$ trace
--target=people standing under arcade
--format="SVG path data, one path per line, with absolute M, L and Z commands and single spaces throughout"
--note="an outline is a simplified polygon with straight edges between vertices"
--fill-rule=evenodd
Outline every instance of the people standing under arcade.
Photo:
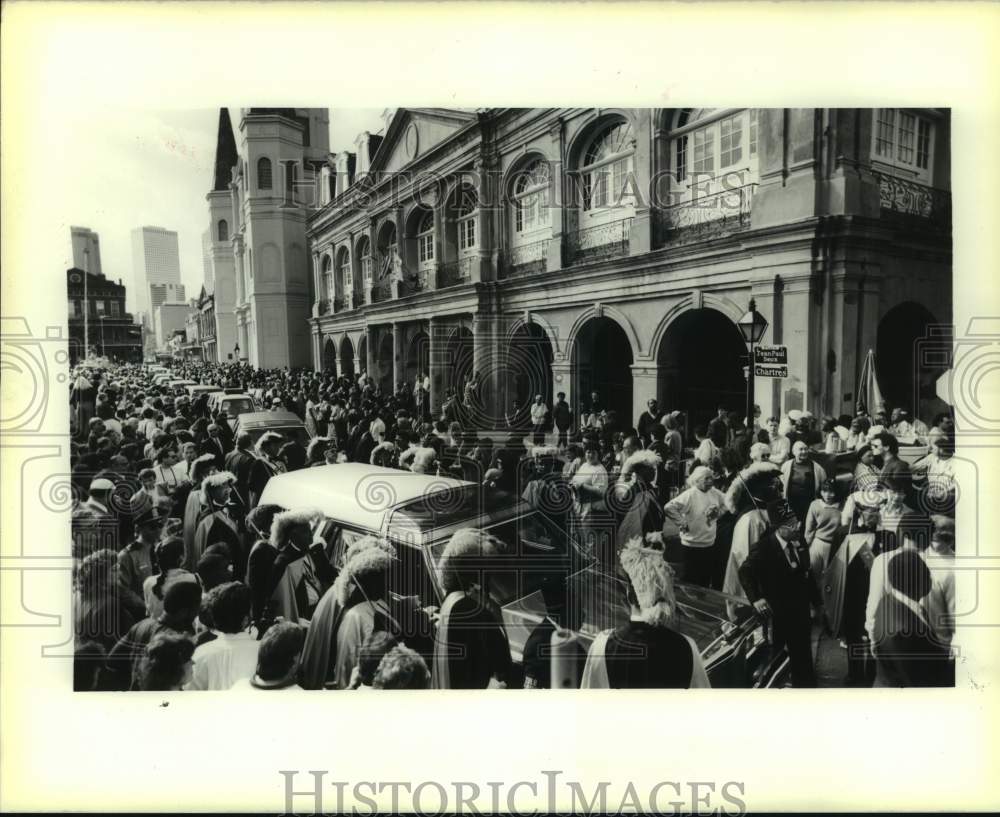
M 558 434 L 557 441 L 557 445 L 561 448 L 567 447 L 569 433 L 572 427 L 573 419 L 572 412 L 568 403 L 564 391 L 557 393 L 557 400 L 553 407 L 552 415 L 554 424 Z
M 537 446 L 543 445 L 545 441 L 545 429 L 549 412 L 548 406 L 544 402 L 541 394 L 536 394 L 530 409 L 531 420 L 533 428 L 533 443 Z

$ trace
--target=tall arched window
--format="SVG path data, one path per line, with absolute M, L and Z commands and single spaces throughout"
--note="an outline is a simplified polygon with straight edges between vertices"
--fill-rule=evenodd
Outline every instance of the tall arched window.
M 711 109 L 681 109 L 676 118 L 670 143 L 671 178 L 682 198 L 694 198 L 718 192 L 721 186 L 730 189 L 757 181 L 758 125 L 758 109 L 730 111 Z
M 338 254 L 337 261 L 337 276 L 335 292 L 335 297 L 342 298 L 344 294 L 346 284 L 350 281 L 351 261 L 350 253 L 347 248 L 341 248 Z
M 540 159 L 532 162 L 516 175 L 513 187 L 513 244 L 521 244 L 538 240 L 550 231 L 549 193 L 550 181 L 550 173 L 548 163 Z
M 457 242 L 460 255 L 464 256 L 473 254 L 477 246 L 476 224 L 478 211 L 478 198 L 475 190 L 470 187 L 465 187 L 460 191 L 455 214 L 457 229 Z
M 324 300 L 328 300 L 334 297 L 334 283 L 332 279 L 332 261 L 330 255 L 324 254 L 322 262 L 322 296 Z
M 218 241 L 223 242 L 228 240 L 228 225 L 226 219 L 219 219 L 217 227 Z
M 621 208 L 634 208 L 634 198 L 631 193 L 633 181 L 635 143 L 631 124 L 625 120 L 604 127 L 590 142 L 583 154 L 579 171 L 581 181 L 583 210 L 595 215 L 603 211 L 618 211 L 620 219 L 632 214 L 621 212 Z
M 422 216 L 417 229 L 417 245 L 418 267 L 422 270 L 433 268 L 435 259 L 434 238 L 434 212 L 429 210 Z
M 371 249 L 371 244 L 367 236 L 362 236 L 358 242 L 356 251 L 360 262 L 360 269 L 363 280 L 371 280 L 373 265 Z M 348 268 L 348 276 L 345 280 L 350 282 L 350 271 Z
M 271 161 L 265 157 L 261 157 L 257 163 L 257 186 L 259 190 L 272 190 L 272 168 Z

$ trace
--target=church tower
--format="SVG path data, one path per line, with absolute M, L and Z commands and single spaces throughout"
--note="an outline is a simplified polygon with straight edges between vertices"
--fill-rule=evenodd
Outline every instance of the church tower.
M 229 362 L 229 354 L 235 362 L 237 286 L 236 269 L 233 251 L 234 227 L 231 188 L 233 170 L 240 164 L 228 108 L 221 108 L 219 114 L 218 131 L 212 188 L 206 197 L 208 203 L 209 217 L 206 265 L 211 272 L 211 279 L 206 272 L 205 290 L 214 295 L 214 307 L 216 327 L 216 348 L 219 362 Z
M 234 235 L 233 246 L 237 283 L 237 336 L 241 356 L 257 367 L 308 367 L 312 365 L 309 323 L 314 295 L 305 234 L 306 220 L 314 204 L 315 178 L 329 155 L 329 121 L 326 109 L 242 108 L 238 139 L 239 160 L 233 182 Z

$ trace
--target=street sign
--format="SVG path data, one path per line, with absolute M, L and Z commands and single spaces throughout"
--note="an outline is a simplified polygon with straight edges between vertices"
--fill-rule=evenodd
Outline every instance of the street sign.
M 781 345 L 759 345 L 754 348 L 754 360 L 755 364 L 761 364 L 773 366 L 787 366 L 788 361 L 787 346 Z M 787 371 L 786 374 L 779 376 L 787 376 Z
M 787 365 L 762 364 L 755 364 L 754 373 L 756 377 L 784 378 L 788 378 L 788 369 Z

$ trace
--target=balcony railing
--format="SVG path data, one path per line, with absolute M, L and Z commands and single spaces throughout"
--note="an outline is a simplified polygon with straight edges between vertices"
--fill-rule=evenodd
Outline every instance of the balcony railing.
M 951 195 L 949 191 L 930 187 L 908 180 L 876 171 L 871 171 L 879 185 L 881 215 L 920 230 L 930 229 L 937 232 L 950 232 L 952 224 L 951 211 Z
M 508 248 L 503 253 L 501 259 L 501 277 L 513 277 L 527 275 L 535 275 L 543 273 L 547 270 L 547 256 L 549 241 L 545 239 L 540 241 Z
M 565 241 L 566 263 L 570 265 L 621 257 L 628 255 L 630 243 L 630 234 L 633 218 L 630 217 L 593 227 L 576 230 L 567 234 Z
M 392 299 L 391 281 L 387 276 L 374 284 L 372 288 L 372 303 L 386 302 Z
M 406 274 L 399 287 L 400 297 L 404 297 L 429 290 L 428 279 L 428 270 L 423 270 L 414 275 Z
M 751 223 L 752 200 L 758 184 L 752 183 L 733 189 L 720 191 L 665 207 L 659 210 L 657 246 L 686 243 L 716 238 L 748 228 Z
M 468 283 L 471 279 L 474 257 L 470 256 L 458 260 L 441 264 L 439 268 L 439 283 L 441 287 L 448 287 Z

